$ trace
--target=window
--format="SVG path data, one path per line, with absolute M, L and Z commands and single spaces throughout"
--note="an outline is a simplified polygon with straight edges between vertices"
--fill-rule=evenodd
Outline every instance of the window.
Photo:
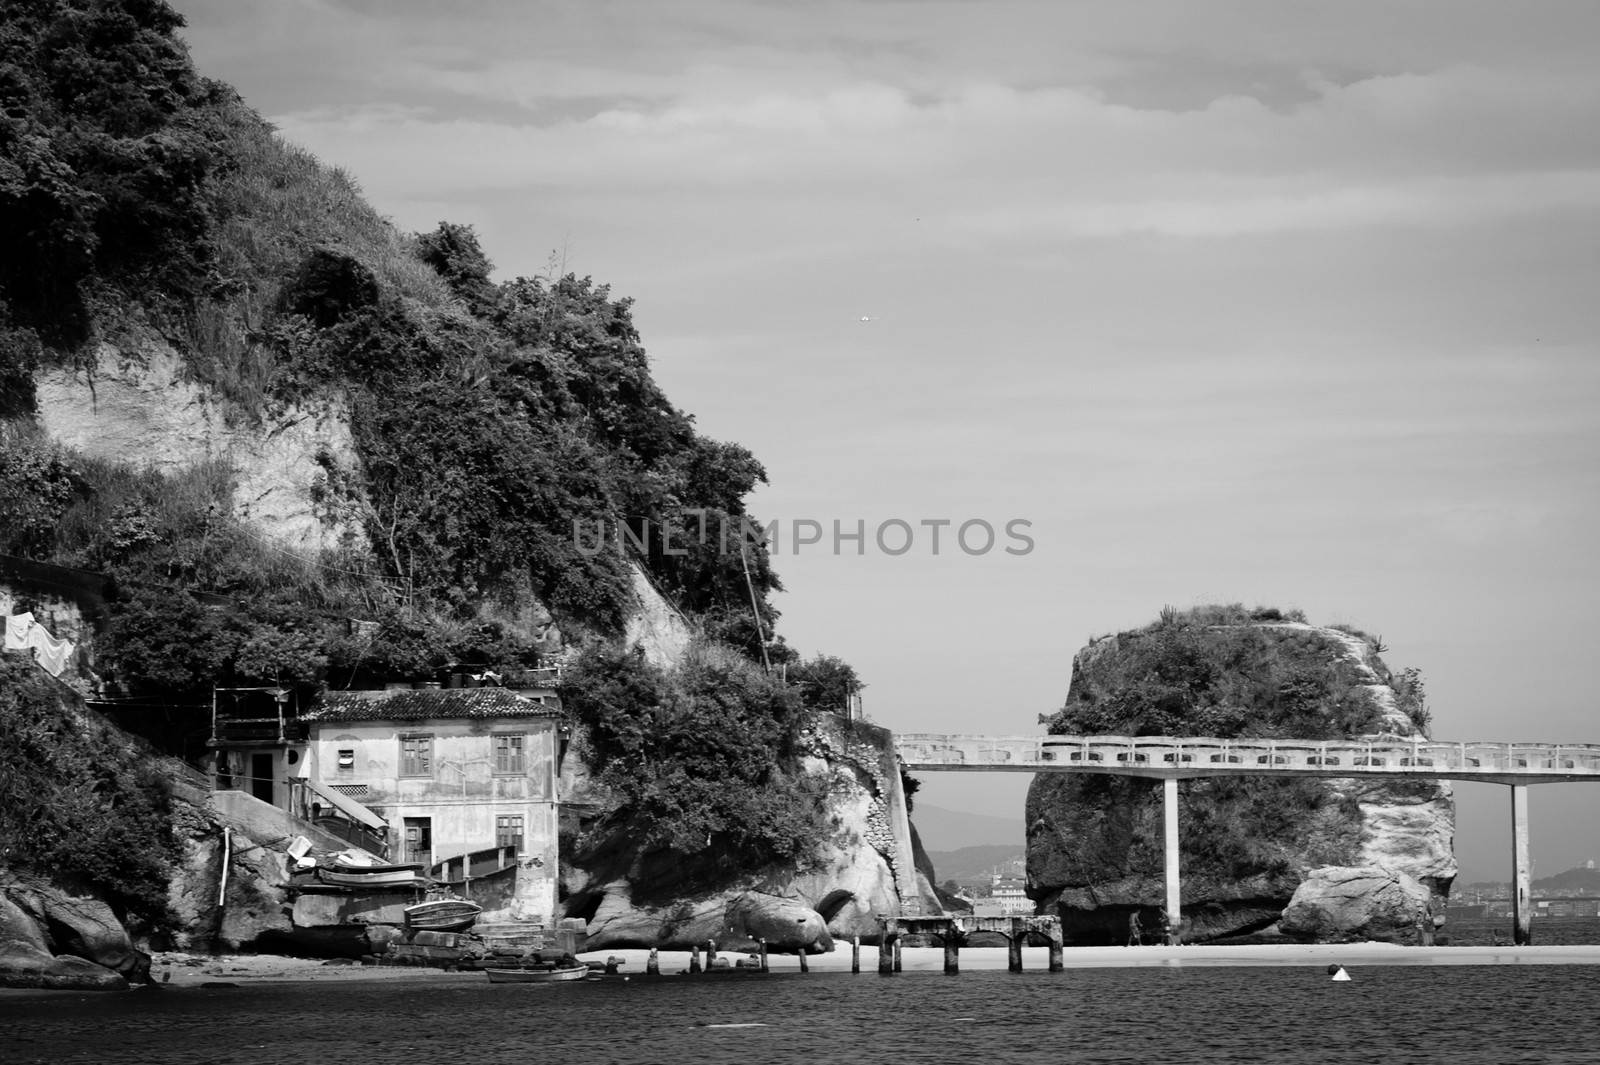
M 494 773 L 499 774 L 525 774 L 525 736 L 521 734 L 495 734 L 494 739 Z
M 497 815 L 496 820 L 496 847 L 514 846 L 520 854 L 523 846 L 523 828 L 524 820 L 522 815 Z
M 400 736 L 401 750 L 401 763 L 400 774 L 404 777 L 427 777 L 432 775 L 432 758 L 433 736 L 429 734 L 414 734 Z
M 340 748 L 337 752 L 336 767 L 341 774 L 348 774 L 354 771 L 355 759 L 355 753 L 354 748 Z

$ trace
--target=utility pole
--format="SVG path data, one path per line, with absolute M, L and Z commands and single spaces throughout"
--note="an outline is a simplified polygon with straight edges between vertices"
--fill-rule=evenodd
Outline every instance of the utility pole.
M 761 656 L 765 672 L 770 674 L 770 661 L 767 650 L 767 644 L 762 621 L 745 548 L 744 531 L 741 527 L 739 544 L 742 568 L 751 602 L 753 615 L 760 643 Z

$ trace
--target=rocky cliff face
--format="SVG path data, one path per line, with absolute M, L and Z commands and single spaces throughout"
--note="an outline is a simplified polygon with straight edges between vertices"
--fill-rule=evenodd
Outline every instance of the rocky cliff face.
M 627 825 L 614 826 L 600 838 L 585 835 L 585 824 L 575 823 L 563 841 L 562 890 L 567 915 L 588 918 L 591 947 L 653 946 L 686 949 L 716 938 L 720 948 L 746 946 L 754 927 L 765 929 L 769 944 L 780 949 L 828 950 L 834 938 L 875 937 L 878 914 L 899 914 L 902 898 L 916 899 L 926 913 L 941 912 L 933 887 L 916 868 L 911 829 L 889 733 L 824 715 L 809 732 L 806 772 L 830 779 L 833 836 L 820 844 L 816 860 L 805 867 L 756 870 L 710 890 L 693 886 L 696 862 L 668 856 L 642 855 L 619 866 L 618 855 L 626 850 Z M 599 823 L 607 812 L 607 798 L 591 789 L 581 764 L 564 766 L 562 784 L 570 809 L 587 809 L 586 824 Z M 717 854 L 698 855 L 704 866 L 716 865 Z
M 1180 838 L 1184 917 L 1193 938 L 1235 935 L 1273 927 L 1293 900 L 1296 919 L 1283 922 L 1283 933 L 1333 940 L 1355 934 L 1404 937 L 1414 922 L 1395 919 L 1401 895 L 1443 896 L 1454 878 L 1452 797 L 1447 783 L 1343 779 L 1320 780 L 1216 778 L 1184 781 L 1180 790 Z M 1412 676 L 1397 681 L 1364 636 L 1293 621 L 1232 618 L 1220 623 L 1185 619 L 1095 641 L 1076 655 L 1066 707 L 1051 726 L 1053 732 L 1326 738 L 1372 734 L 1418 735 L 1418 726 L 1402 704 L 1417 707 L 1421 692 Z M 1161 789 L 1156 780 L 1043 774 L 1034 781 L 1027 803 L 1029 892 L 1044 912 L 1060 913 L 1069 941 L 1119 942 L 1131 911 L 1154 919 L 1164 898 Z M 1381 886 L 1384 895 L 1350 903 L 1347 897 Z
M 331 466 L 350 468 L 358 465 L 346 412 L 337 400 L 289 408 L 258 422 L 244 420 L 185 372 L 183 361 L 168 342 L 155 335 L 134 333 L 117 345 L 102 341 L 80 366 L 44 370 L 34 380 L 38 422 L 49 438 L 87 456 L 173 474 L 209 460 L 226 461 L 235 474 L 234 510 L 238 517 L 278 543 L 301 550 L 331 549 L 362 539 L 361 524 L 352 514 L 330 512 L 317 504 L 317 489 Z

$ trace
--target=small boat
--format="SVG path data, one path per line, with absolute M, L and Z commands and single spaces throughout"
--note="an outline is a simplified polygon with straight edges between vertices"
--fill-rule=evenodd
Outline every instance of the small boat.
M 317 879 L 323 883 L 370 889 L 390 887 L 413 888 L 425 888 L 429 882 L 419 874 L 420 865 L 370 870 L 358 872 L 333 868 L 320 868 L 316 871 Z
M 491 983 L 540 983 L 583 980 L 589 974 L 589 966 L 581 964 L 574 968 L 525 969 L 483 968 Z
M 464 931 L 474 925 L 482 908 L 469 900 L 441 899 L 421 903 L 405 908 L 403 913 L 406 926 L 413 929 L 446 932 Z
M 321 868 L 330 869 L 343 873 L 367 875 L 403 871 L 419 874 L 426 868 L 422 863 L 392 864 L 363 861 L 354 861 L 342 854 Z

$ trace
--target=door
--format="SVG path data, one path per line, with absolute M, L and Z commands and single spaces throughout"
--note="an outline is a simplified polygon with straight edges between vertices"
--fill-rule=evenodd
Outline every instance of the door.
M 431 819 L 407 817 L 404 821 L 405 837 L 405 863 L 420 863 L 427 867 L 432 867 L 431 826 Z
M 250 795 L 269 804 L 274 803 L 274 756 L 269 753 L 253 753 L 251 757 L 250 784 Z

